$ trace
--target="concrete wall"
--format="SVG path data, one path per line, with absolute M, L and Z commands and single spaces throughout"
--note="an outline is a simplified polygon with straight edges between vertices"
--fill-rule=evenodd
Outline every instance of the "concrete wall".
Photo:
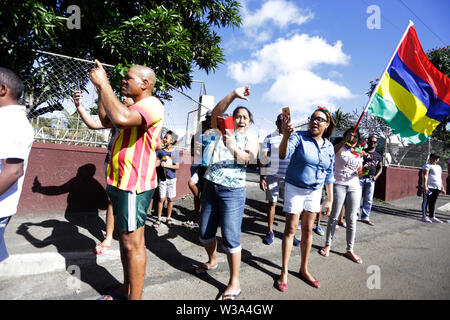
M 98 148 L 42 143 L 35 142 L 32 147 L 26 172 L 21 196 L 17 213 L 37 213 L 41 212 L 58 213 L 70 211 L 77 212 L 95 212 L 106 209 L 105 174 L 105 166 L 104 161 L 106 154 L 106 148 Z M 190 176 L 190 157 L 188 153 L 180 151 L 183 163 L 177 171 L 177 199 L 190 192 L 187 183 Z M 41 184 L 40 188 L 32 188 L 37 182 Z
M 417 188 L 419 180 L 419 169 L 393 167 L 387 166 L 389 167 L 383 167 L 383 171 L 376 183 L 374 197 L 387 201 L 390 201 L 414 195 L 417 195 Z M 449 180 L 448 172 L 443 172 L 442 177 L 447 194 L 450 192 L 447 187 Z

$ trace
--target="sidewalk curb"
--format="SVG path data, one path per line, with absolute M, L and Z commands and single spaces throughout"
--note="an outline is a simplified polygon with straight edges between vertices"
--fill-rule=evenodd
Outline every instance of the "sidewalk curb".
M 3 280 L 25 276 L 34 275 L 51 272 L 57 272 L 66 270 L 70 266 L 80 266 L 101 264 L 120 259 L 120 250 L 109 250 L 102 255 L 97 255 L 92 252 L 61 252 L 63 253 L 53 252 L 32 253 L 24 254 L 16 254 L 10 255 L 7 259 L 0 263 L 0 280 Z

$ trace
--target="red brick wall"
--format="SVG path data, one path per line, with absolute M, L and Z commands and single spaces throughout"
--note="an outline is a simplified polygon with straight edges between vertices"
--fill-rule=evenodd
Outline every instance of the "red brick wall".
M 387 201 L 390 201 L 414 195 L 417 195 L 418 177 L 419 169 L 392 167 L 383 167 L 383 171 L 376 183 L 374 197 Z M 447 172 L 443 172 L 442 176 L 443 181 L 448 195 L 449 193 L 447 186 L 449 179 Z
M 43 212 L 50 213 L 65 212 L 68 206 L 79 208 L 104 210 L 104 202 L 100 200 L 104 197 L 105 177 L 105 166 L 104 161 L 106 154 L 106 148 L 98 148 L 42 143 L 35 142 L 32 147 L 17 213 L 36 213 Z M 190 155 L 181 151 L 182 163 L 177 171 L 177 199 L 190 192 L 187 183 L 190 176 Z M 36 177 L 45 191 L 33 192 L 32 187 Z M 83 177 L 83 169 L 96 170 L 93 177 Z M 103 190 L 103 194 L 99 187 Z

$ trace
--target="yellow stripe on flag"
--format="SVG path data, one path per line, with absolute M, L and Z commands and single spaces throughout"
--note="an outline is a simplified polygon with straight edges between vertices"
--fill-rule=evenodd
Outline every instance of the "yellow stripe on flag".
M 427 110 L 426 106 L 421 101 L 402 86 L 390 77 L 386 72 L 377 91 L 378 94 L 386 100 L 390 101 L 396 105 L 400 112 L 401 112 L 411 121 L 413 130 L 419 133 L 422 133 L 430 136 L 440 122 L 426 116 Z

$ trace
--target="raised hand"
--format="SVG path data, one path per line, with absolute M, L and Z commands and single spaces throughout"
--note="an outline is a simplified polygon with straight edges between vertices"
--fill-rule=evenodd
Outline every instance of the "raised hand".
M 246 86 L 235 89 L 234 93 L 235 93 L 237 97 L 244 100 L 248 100 L 247 96 L 251 95 L 250 94 L 250 88 L 248 85 Z
M 80 107 L 82 104 L 82 95 L 81 91 L 77 88 L 75 88 L 74 91 L 74 95 L 73 97 L 76 108 Z
M 295 131 L 291 123 L 289 118 L 281 116 L 281 131 L 283 135 L 285 135 L 289 136 Z
M 103 84 L 108 82 L 107 74 L 102 65 L 99 61 L 95 59 L 96 67 L 92 68 L 89 74 L 90 79 L 94 85 L 95 86 L 100 86 Z

